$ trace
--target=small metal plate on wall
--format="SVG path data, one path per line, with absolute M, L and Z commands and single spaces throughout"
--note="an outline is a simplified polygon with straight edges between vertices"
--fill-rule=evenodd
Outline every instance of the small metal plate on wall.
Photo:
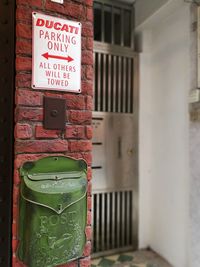
M 46 129 L 50 129 L 63 130 L 65 129 L 66 117 L 66 101 L 65 99 L 49 97 L 44 97 L 44 128 Z

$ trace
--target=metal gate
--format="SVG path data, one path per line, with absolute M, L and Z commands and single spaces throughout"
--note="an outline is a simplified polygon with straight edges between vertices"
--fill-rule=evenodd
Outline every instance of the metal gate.
M 12 252 L 11 240 L 12 236 L 12 188 L 13 166 L 13 109 L 14 79 L 15 46 L 15 1 L 3 0 L 0 3 L 0 30 L 1 34 L 0 43 L 0 75 L 1 73 L 0 82 L 0 131 L 0 230 L 0 267 L 6 267 L 11 266 Z
M 93 163 L 92 167 L 93 171 L 93 257 L 124 251 L 137 248 L 138 222 L 138 89 L 137 79 L 138 65 L 138 60 L 137 55 L 132 49 L 95 42 L 94 51 L 94 65 L 95 69 L 94 90 L 93 134 Z

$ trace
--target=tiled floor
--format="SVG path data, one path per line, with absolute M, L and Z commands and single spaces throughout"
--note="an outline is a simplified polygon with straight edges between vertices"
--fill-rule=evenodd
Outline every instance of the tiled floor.
M 171 265 L 167 263 L 167 262 L 152 251 L 148 250 L 140 250 L 140 251 L 124 253 L 122 254 L 104 257 L 102 258 L 94 259 L 93 258 L 91 267 L 101 266 L 102 267 L 172 267 Z

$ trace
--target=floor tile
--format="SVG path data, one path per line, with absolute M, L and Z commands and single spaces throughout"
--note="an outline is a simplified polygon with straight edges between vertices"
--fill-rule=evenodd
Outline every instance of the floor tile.
M 150 250 L 139 250 L 141 251 L 130 252 L 119 254 L 113 255 L 92 260 L 92 267 L 98 267 L 96 266 L 103 267 L 173 267 L 170 265 L 162 258 L 154 252 Z
M 133 256 L 131 256 L 126 254 L 122 254 L 118 257 L 118 261 L 121 262 L 128 262 L 133 261 Z
M 99 259 L 93 259 L 92 262 L 93 265 L 98 266 L 98 265 L 101 260 L 101 258 L 97 258 Z
M 117 261 L 120 255 L 116 254 L 118 255 L 106 256 L 105 258 L 110 260 Z
M 104 258 L 99 262 L 98 266 L 105 267 L 110 267 L 114 265 L 115 261 L 107 259 L 108 258 Z

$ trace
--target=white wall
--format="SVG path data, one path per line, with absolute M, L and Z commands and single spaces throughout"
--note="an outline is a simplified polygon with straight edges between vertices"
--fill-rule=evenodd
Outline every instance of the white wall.
M 144 20 L 150 16 L 158 9 L 164 4 L 170 0 L 136 0 L 135 5 L 135 7 L 137 12 L 135 14 L 135 25 L 137 26 L 141 24 Z
M 192 121 L 190 124 L 190 171 L 191 175 L 190 198 L 190 225 L 191 245 L 190 256 L 191 262 L 190 267 L 200 267 L 200 166 L 199 162 L 200 156 L 200 120 L 196 121 Z M 192 53 L 191 62 L 191 74 L 192 88 L 196 88 L 197 84 L 197 41 L 196 43 L 197 37 L 197 31 L 193 31 L 191 38 L 192 43 L 191 46 Z M 197 8 L 193 5 L 192 12 L 192 22 L 195 22 L 197 19 Z M 200 103 L 196 103 L 192 107 L 198 110 L 200 109 Z
M 199 163 L 200 155 L 200 122 L 198 121 L 196 122 L 192 122 L 190 128 L 190 151 L 191 159 L 190 157 L 191 175 L 192 180 L 191 185 L 191 197 L 190 204 L 191 208 L 190 212 L 191 220 L 190 226 L 191 234 L 191 262 L 190 266 L 193 267 L 199 267 L 200 265 L 200 167 Z
M 189 166 L 188 131 L 189 127 L 188 110 L 188 93 L 190 89 L 190 5 L 181 0 L 171 0 L 143 24 L 137 28 L 138 34 L 141 38 L 142 52 L 140 58 L 140 144 L 139 160 L 140 184 L 139 196 L 140 194 L 139 239 L 140 247 L 144 247 L 149 246 L 163 256 L 175 267 L 189 267 L 189 259 L 188 246 L 189 240 L 188 236 L 189 228 Z

